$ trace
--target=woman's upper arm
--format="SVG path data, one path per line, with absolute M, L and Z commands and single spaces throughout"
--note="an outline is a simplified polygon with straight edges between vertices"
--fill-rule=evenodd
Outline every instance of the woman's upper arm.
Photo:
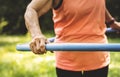
M 29 9 L 34 9 L 38 14 L 40 16 L 47 12 L 48 11 L 52 8 L 52 0 L 32 0 L 28 6 L 26 7 Z

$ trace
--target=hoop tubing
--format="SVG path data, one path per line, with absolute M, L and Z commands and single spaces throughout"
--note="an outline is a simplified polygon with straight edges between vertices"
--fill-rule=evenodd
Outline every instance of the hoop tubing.
M 119 30 L 116 30 L 111 28 L 107 28 L 106 33 L 114 33 L 119 31 L 120 32 Z
M 51 44 L 46 44 L 46 46 L 45 46 L 47 51 L 120 51 L 120 44 L 116 43 L 109 44 L 105 44 L 91 43 L 53 43 Z M 29 44 L 20 44 L 16 46 L 16 49 L 20 51 L 31 51 L 30 46 L 29 48 Z
M 56 44 L 52 43 L 54 44 L 46 44 L 46 50 L 51 51 L 120 51 L 120 44 L 116 43 L 115 45 L 115 43 L 111 44 L 104 44 L 90 43 L 64 43 Z M 18 44 L 16 47 L 17 50 L 22 51 L 31 51 L 30 46 L 29 48 L 29 44 Z M 111 33 L 116 32 L 119 30 L 115 30 L 111 28 L 107 28 L 106 33 Z M 53 42 L 54 42 L 55 37 L 51 37 L 53 38 L 48 38 L 48 41 Z

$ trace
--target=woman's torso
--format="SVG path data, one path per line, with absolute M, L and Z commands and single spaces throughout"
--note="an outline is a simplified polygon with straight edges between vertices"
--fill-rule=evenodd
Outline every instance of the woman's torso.
M 63 43 L 61 42 L 68 43 L 66 42 L 77 43 L 107 43 L 107 39 L 105 35 L 106 28 L 105 21 L 105 0 L 68 0 L 63 0 L 62 4 L 61 5 L 58 9 L 54 10 L 53 11 L 53 16 L 54 26 L 55 30 L 56 38 L 55 42 L 58 43 Z M 60 51 L 62 52 L 55 52 L 56 56 L 56 59 L 57 67 L 65 69 L 78 71 L 79 70 L 90 70 L 103 67 L 109 63 L 109 53 L 107 52 L 73 52 L 75 51 L 71 52 L 67 51 L 66 52 Z

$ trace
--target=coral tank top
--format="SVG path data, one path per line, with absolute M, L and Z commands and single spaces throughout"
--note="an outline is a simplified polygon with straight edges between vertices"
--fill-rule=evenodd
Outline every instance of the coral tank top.
M 105 20 L 105 0 L 63 0 L 61 5 L 57 10 L 53 9 L 53 15 L 54 27 L 56 36 L 55 43 L 107 43 L 107 38 L 105 34 L 106 29 Z M 67 70 L 78 71 L 85 71 L 98 69 L 108 65 L 110 61 L 110 56 L 109 52 L 97 51 L 96 52 L 88 51 L 84 52 L 84 51 L 77 52 L 75 51 L 71 52 L 67 51 L 57 51 L 56 53 L 55 51 L 56 61 L 56 67 Z

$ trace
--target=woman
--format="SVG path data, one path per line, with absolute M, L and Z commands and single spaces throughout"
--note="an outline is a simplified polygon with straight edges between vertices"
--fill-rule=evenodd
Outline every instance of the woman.
M 47 43 L 46 37 L 42 34 L 38 18 L 42 16 L 44 14 L 49 10 L 51 9 L 53 10 L 53 14 L 54 28 L 56 36 L 55 43 L 107 43 L 107 38 L 105 34 L 106 29 L 106 25 L 105 22 L 111 26 L 111 27 L 116 29 L 120 29 L 120 24 L 116 21 L 114 19 L 109 13 L 106 8 L 105 5 L 105 0 L 59 0 L 32 0 L 30 4 L 28 6 L 25 13 L 25 18 L 26 26 L 28 30 L 31 34 L 32 38 L 32 40 L 30 44 L 31 50 L 36 54 L 42 54 L 46 53 L 45 47 L 45 43 Z M 110 56 L 109 52 L 88 52 L 78 52 L 72 51 L 74 52 L 64 51 L 66 52 L 58 51 L 60 52 L 55 52 L 56 60 L 56 68 L 57 76 L 60 77 L 107 77 L 108 73 L 108 69 L 110 61 Z

